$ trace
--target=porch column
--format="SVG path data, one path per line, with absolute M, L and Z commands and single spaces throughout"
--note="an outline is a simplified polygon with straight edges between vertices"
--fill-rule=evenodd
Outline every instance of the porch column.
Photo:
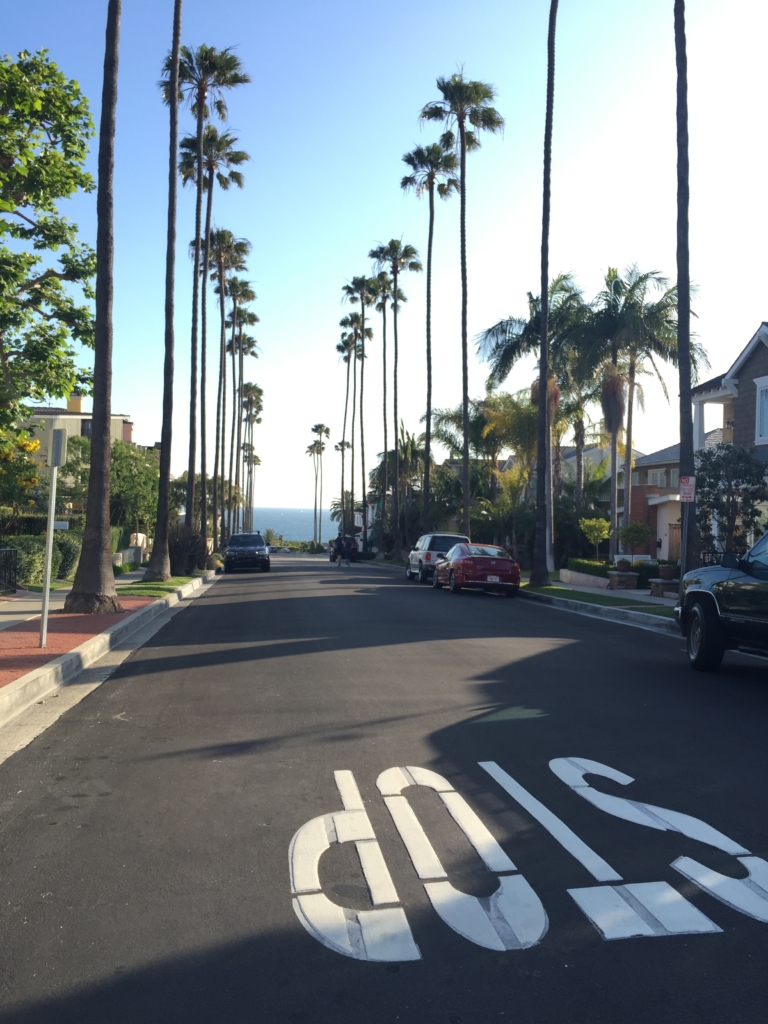
M 704 448 L 706 443 L 704 424 L 704 402 L 695 401 L 693 404 L 693 422 L 694 450 L 697 451 Z

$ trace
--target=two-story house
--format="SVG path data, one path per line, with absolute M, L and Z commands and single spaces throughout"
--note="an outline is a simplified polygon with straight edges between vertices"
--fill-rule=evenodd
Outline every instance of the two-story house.
M 23 423 L 24 427 L 31 430 L 34 438 L 40 441 L 40 448 L 32 457 L 40 464 L 45 466 L 52 429 L 66 429 L 68 437 L 76 436 L 91 437 L 91 414 L 82 410 L 82 397 L 73 392 L 67 401 L 66 407 L 43 406 L 33 407 L 30 417 Z M 124 414 L 112 414 L 110 431 L 112 440 L 132 441 L 133 431 L 133 422 Z

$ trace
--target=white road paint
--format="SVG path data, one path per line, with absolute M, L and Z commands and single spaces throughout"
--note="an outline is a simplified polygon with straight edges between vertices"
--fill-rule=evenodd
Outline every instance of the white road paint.
M 727 876 L 708 868 L 690 857 L 680 857 L 672 863 L 672 867 L 709 894 L 731 908 L 763 923 L 768 923 L 768 862 L 759 857 L 738 857 L 738 861 L 750 872 L 748 878 L 742 880 Z
M 553 759 L 550 763 L 551 770 L 579 795 L 600 809 L 614 816 L 655 829 L 675 831 L 731 854 L 749 854 L 748 850 L 699 819 L 686 814 L 593 790 L 583 778 L 584 774 L 594 774 L 611 779 L 622 785 L 633 783 L 633 778 L 601 763 L 582 758 L 569 757 Z
M 491 775 L 507 793 L 533 817 L 598 881 L 621 881 L 622 877 L 601 857 L 573 832 L 567 825 L 494 762 L 479 762 L 480 766 Z
M 304 824 L 293 837 L 289 850 L 289 866 L 294 910 L 300 922 L 313 937 L 332 950 L 359 960 L 386 962 L 417 960 L 421 957 L 402 907 L 388 907 L 365 911 L 358 911 L 336 905 L 320 890 L 319 861 L 332 843 L 354 842 L 374 906 L 398 902 L 398 897 L 352 772 L 344 770 L 335 772 L 334 776 L 344 810 L 317 817 Z
M 518 875 L 499 877 L 499 887 L 490 898 L 480 899 L 457 890 L 447 879 L 446 872 L 402 790 L 411 785 L 423 785 L 435 790 L 456 822 L 489 869 L 496 873 L 517 871 L 515 866 L 477 815 L 446 779 L 430 770 L 410 766 L 389 769 L 379 776 L 377 784 L 433 907 L 446 924 L 459 934 L 481 947 L 498 950 L 527 948 L 540 942 L 548 929 L 548 919 L 541 901 L 524 878 Z
M 602 886 L 567 890 L 604 939 L 611 940 L 635 937 L 654 937 L 685 934 L 717 933 L 722 930 L 665 881 L 614 886 Z

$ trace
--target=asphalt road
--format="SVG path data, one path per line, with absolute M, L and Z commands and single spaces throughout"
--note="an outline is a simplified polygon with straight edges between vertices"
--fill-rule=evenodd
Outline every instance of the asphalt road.
M 719 676 L 701 676 L 688 669 L 680 639 L 490 595 L 436 593 L 380 568 L 277 557 L 271 573 L 224 577 L 125 662 L 113 677 L 0 768 L 1 962 L 0 1024 L 393 1024 L 479 1024 L 514 1021 L 524 1024 L 763 1024 L 768 1014 L 768 898 L 759 884 L 738 884 L 748 873 L 768 887 L 768 664 L 729 654 Z M 404 766 L 431 770 L 435 777 L 381 772 Z M 292 837 L 307 821 L 332 814 L 302 832 L 288 860 Z

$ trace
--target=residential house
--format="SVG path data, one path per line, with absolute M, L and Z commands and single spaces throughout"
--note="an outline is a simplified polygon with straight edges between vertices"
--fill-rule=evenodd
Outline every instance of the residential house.
M 91 413 L 82 411 L 82 397 L 74 393 L 68 399 L 66 407 L 40 406 L 33 408 L 30 417 L 21 425 L 33 432 L 32 436 L 40 442 L 40 449 L 32 455 L 36 462 L 46 465 L 52 429 L 66 428 L 68 437 L 76 436 L 91 437 L 92 427 Z M 133 422 L 124 414 L 115 413 L 111 418 L 111 440 L 132 441 L 133 431 Z

